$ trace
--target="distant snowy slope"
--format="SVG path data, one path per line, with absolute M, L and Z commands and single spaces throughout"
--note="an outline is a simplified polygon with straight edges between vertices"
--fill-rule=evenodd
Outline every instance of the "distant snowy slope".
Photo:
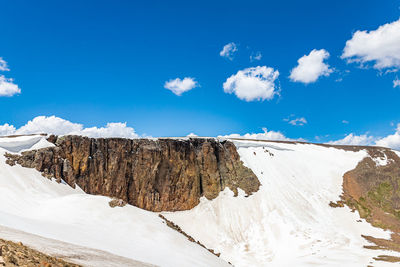
M 124 257 L 160 266 L 229 266 L 228 264 L 197 244 L 191 242 L 185 237 L 176 231 L 168 227 L 156 213 L 149 212 L 129 205 L 122 207 L 111 208 L 108 203 L 110 199 L 108 197 L 88 195 L 78 188 L 74 189 L 65 184 L 59 184 L 44 178 L 37 170 L 25 168 L 18 165 L 10 166 L 5 162 L 4 152 L 20 152 L 27 149 L 38 148 L 52 145 L 42 136 L 35 135 L 11 138 L 0 138 L 0 225 L 37 235 L 91 248 L 102 250 Z
M 31 136 L 27 136 L 5 137 L 0 137 L 0 148 L 12 153 L 17 153 L 22 152 L 26 150 L 39 149 L 41 148 L 54 146 L 54 144 L 52 144 L 45 139 L 45 136 L 41 135 L 29 135 Z
M 243 196 L 235 197 L 228 188 L 212 201 L 202 198 L 201 203 L 192 210 L 179 212 L 164 212 L 164 216 L 178 225 L 187 233 L 209 248 L 221 253 L 221 257 L 236 266 L 368 266 L 391 266 L 391 263 L 374 261 L 372 257 L 383 254 L 399 256 L 396 252 L 369 250 L 362 247 L 369 243 L 361 237 L 362 234 L 383 238 L 390 238 L 390 233 L 373 227 L 359 217 L 358 213 L 352 213 L 349 208 L 333 208 L 328 205 L 332 201 L 337 201 L 342 192 L 342 177 L 345 172 L 352 169 L 368 154 L 364 151 L 354 152 L 308 144 L 295 144 L 268 142 L 246 141 L 235 141 L 240 156 L 246 166 L 250 167 L 258 177 L 262 185 L 259 191 L 248 197 Z

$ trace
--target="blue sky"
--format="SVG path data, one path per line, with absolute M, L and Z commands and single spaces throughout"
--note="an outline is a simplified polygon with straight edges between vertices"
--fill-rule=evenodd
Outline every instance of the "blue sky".
M 400 87 L 393 86 L 396 75 L 397 61 L 388 67 L 374 68 L 375 61 L 349 63 L 341 57 L 347 41 L 359 30 L 376 31 L 379 26 L 397 21 L 400 15 L 400 1 L 172 1 L 0 1 L 0 9 L 2 13 L 0 55 L 7 63 L 10 70 L 0 73 L 18 85 L 22 93 L 0 98 L 0 124 L 9 123 L 18 128 L 38 115 L 55 116 L 74 122 L 82 123 L 85 127 L 102 126 L 109 122 L 125 122 L 139 133 L 154 136 L 181 136 L 192 132 L 204 136 L 215 136 L 221 134 L 262 132 L 263 127 L 280 132 L 291 138 L 302 138 L 312 141 L 326 141 L 339 139 L 350 133 L 357 135 L 368 134 L 382 137 L 393 133 L 400 120 Z M 271 99 L 246 101 L 224 91 L 223 85 L 229 77 L 244 69 L 259 66 L 279 70 L 279 76 L 274 82 L 274 95 Z M 292 69 L 298 65 L 299 58 L 310 53 L 313 49 L 326 51 L 331 55 L 322 61 L 329 66 L 329 73 L 310 83 L 296 82 L 289 78 Z M 179 96 L 164 87 L 166 81 L 191 77 L 199 85 Z M 233 42 L 237 48 L 231 59 L 219 55 L 224 46 Z M 307 121 L 301 125 L 291 125 L 289 121 L 303 118 Z M 258 51 L 262 56 L 260 60 L 250 60 Z

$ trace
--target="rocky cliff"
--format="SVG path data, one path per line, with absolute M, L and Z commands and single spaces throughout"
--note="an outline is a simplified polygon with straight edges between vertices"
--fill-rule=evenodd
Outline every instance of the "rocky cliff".
M 114 197 L 121 199 L 132 205 L 151 211 L 174 211 L 191 209 L 199 203 L 200 197 L 204 196 L 208 199 L 212 199 L 218 196 L 219 192 L 227 187 L 237 194 L 240 187 L 247 195 L 257 191 L 260 185 L 259 181 L 252 171 L 243 165 L 233 143 L 228 141 L 219 141 L 215 139 L 191 138 L 187 140 L 171 139 L 123 139 L 119 138 L 97 139 L 78 136 L 66 136 L 62 137 L 51 136 L 47 139 L 56 146 L 24 152 L 20 155 L 14 154 L 7 154 L 7 163 L 12 165 L 17 163 L 25 167 L 35 168 L 49 178 L 55 177 L 60 183 L 62 179 L 71 186 L 77 185 L 90 194 L 96 194 Z
M 394 151 L 384 148 L 373 148 L 371 147 L 366 149 L 369 155 L 359 162 L 355 169 L 347 172 L 343 178 L 343 193 L 342 198 L 345 204 L 354 210 L 358 211 L 361 217 L 365 219 L 376 227 L 387 229 L 392 231 L 391 240 L 380 239 L 368 236 L 363 237 L 376 245 L 366 247 L 373 249 L 386 249 L 400 251 L 400 158 Z M 388 256 L 383 256 L 385 257 L 378 259 L 387 261 L 400 262 L 400 258 Z
M 343 198 L 349 206 L 359 210 L 361 217 L 368 219 L 373 225 L 394 231 L 400 232 L 400 158 L 396 153 L 389 149 L 379 148 L 370 148 L 367 150 L 370 155 L 359 162 L 356 168 L 346 173 L 343 178 Z

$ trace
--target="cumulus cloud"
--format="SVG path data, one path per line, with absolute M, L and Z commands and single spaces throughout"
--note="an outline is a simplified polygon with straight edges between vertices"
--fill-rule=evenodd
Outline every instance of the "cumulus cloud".
M 1 57 L 0 58 L 0 71 L 9 71 L 8 65 L 6 61 Z
M 116 122 L 118 123 L 108 123 L 107 122 L 106 127 L 97 127 L 85 128 L 78 132 L 76 133 L 82 135 L 96 138 L 107 137 L 116 137 L 133 138 L 137 138 L 138 136 L 133 128 L 129 127 L 128 128 L 126 123 Z
M 400 150 L 400 123 L 399 123 L 394 133 L 384 137 L 379 137 L 368 135 L 369 134 L 358 135 L 352 134 L 354 133 L 349 134 L 342 139 L 328 142 L 329 144 L 340 145 L 373 145 L 391 148 L 391 149 Z
M 279 75 L 279 71 L 274 69 L 270 67 L 262 66 L 256 66 L 258 67 L 247 68 L 243 70 L 238 71 L 235 75 L 233 75 L 226 80 L 223 85 L 224 92 L 231 94 L 234 93 L 239 99 L 247 101 L 247 102 L 257 100 L 268 100 L 272 99 L 275 95 L 279 93 L 279 89 L 275 82 Z
M 21 89 L 18 87 L 19 86 L 12 81 L 14 80 L 10 78 L 6 78 L 4 75 L 0 75 L 0 97 L 2 96 L 6 96 L 8 97 L 21 93 Z
M 299 118 L 297 118 L 290 120 L 289 119 L 287 120 L 289 124 L 296 126 L 302 126 L 306 124 L 307 124 L 307 120 L 303 117 Z
M 21 93 L 21 89 L 19 88 L 17 84 L 15 84 L 13 79 L 11 78 L 7 78 L 3 75 L 0 75 L 0 97 L 5 97 L 3 96 L 9 97 Z M 9 71 L 9 69 L 7 63 L 4 59 L 0 57 L 0 71 Z
M 319 77 L 324 76 L 329 76 L 333 70 L 323 61 L 329 58 L 329 53 L 324 49 L 318 50 L 314 49 L 307 55 L 302 56 L 298 61 L 298 65 L 292 69 L 289 77 L 291 81 L 296 82 L 301 82 L 305 84 L 312 83 L 318 80 Z
M 351 39 L 347 41 L 341 57 L 348 60 L 348 62 L 357 62 L 361 64 L 368 63 L 373 63 L 373 67 L 377 69 L 393 68 L 397 70 L 400 66 L 400 20 L 380 26 L 378 29 L 370 31 L 356 31 L 353 35 Z
M 350 133 L 342 139 L 328 142 L 329 144 L 338 145 L 372 145 L 374 142 L 375 138 L 372 136 L 368 136 L 367 134 L 361 135 L 355 135 L 352 133 Z
M 13 125 L 10 125 L 7 123 L 3 125 L 0 125 L 0 136 L 2 136 L 11 135 L 15 133 L 16 129 Z
M 24 125 L 17 130 L 16 130 L 15 134 L 19 134 L 23 135 L 26 134 L 45 133 L 59 135 L 61 135 L 80 132 L 83 128 L 83 125 L 71 122 L 58 117 L 52 116 L 48 117 L 44 116 L 39 116 L 30 121 L 29 121 Z
M 261 60 L 262 56 L 261 52 L 257 51 L 259 52 L 253 53 L 250 55 L 250 61 L 252 62 Z
M 380 146 L 387 147 L 398 150 L 400 150 L 400 122 L 397 126 L 397 128 L 394 134 L 390 135 L 387 136 L 376 141 L 376 145 Z
M 164 87 L 165 88 L 171 91 L 176 95 L 180 96 L 181 95 L 185 92 L 189 91 L 198 86 L 198 83 L 193 79 L 195 78 L 185 77 L 182 81 L 180 78 L 172 79 L 170 80 L 165 82 Z
M 96 127 L 84 128 L 82 124 L 70 122 L 70 121 L 54 116 L 38 116 L 21 127 L 17 129 L 13 126 L 8 124 L 0 125 L 0 135 L 11 135 L 15 134 L 17 135 L 34 134 L 43 133 L 59 135 L 80 135 L 96 138 L 105 137 L 138 138 L 138 136 L 133 128 L 127 126 L 126 123 L 109 123 L 104 127 Z
M 220 52 L 221 53 L 219 53 L 221 57 L 224 57 L 230 60 L 233 60 L 234 53 L 238 51 L 237 45 L 233 42 L 230 43 L 226 44 Z
M 221 138 L 230 138 L 247 139 L 266 140 L 276 140 L 287 141 L 294 140 L 284 136 L 281 132 L 277 131 L 268 131 L 267 128 L 262 128 L 263 132 L 264 133 L 247 133 L 243 135 L 237 134 L 233 134 L 222 136 L 218 136 Z
M 400 87 L 400 81 L 397 77 L 394 81 L 393 79 L 393 88 L 398 87 Z

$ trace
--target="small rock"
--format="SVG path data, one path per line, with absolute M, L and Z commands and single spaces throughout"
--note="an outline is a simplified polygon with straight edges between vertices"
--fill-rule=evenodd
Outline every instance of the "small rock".
M 114 198 L 110 201 L 109 202 L 109 206 L 113 208 L 119 206 L 117 207 L 122 207 L 126 205 L 127 204 L 124 200 L 116 198 Z

